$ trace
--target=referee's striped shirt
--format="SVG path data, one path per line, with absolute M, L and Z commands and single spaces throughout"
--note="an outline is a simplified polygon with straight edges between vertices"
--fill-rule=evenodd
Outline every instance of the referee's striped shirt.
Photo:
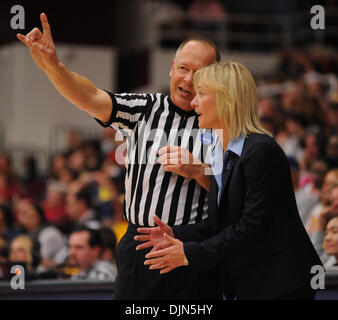
M 188 179 L 171 172 L 165 172 L 162 165 L 155 163 L 158 158 L 156 153 L 160 148 L 169 144 L 183 147 L 189 150 L 195 157 L 204 162 L 203 158 L 206 153 L 207 146 L 201 143 L 201 132 L 198 128 L 198 116 L 193 110 L 187 111 L 181 109 L 174 105 L 168 96 L 161 94 L 113 94 L 108 92 L 112 100 L 113 108 L 109 123 L 104 123 L 96 119 L 104 127 L 110 126 L 123 132 L 127 139 L 127 155 L 125 163 L 126 170 L 125 181 L 125 193 L 124 214 L 126 219 L 133 224 L 143 226 L 154 226 L 153 215 L 158 215 L 162 220 L 170 225 L 178 225 L 199 222 L 207 217 L 207 192 L 193 179 Z

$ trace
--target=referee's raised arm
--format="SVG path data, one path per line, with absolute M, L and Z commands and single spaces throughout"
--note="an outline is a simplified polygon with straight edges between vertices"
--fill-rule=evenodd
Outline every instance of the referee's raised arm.
M 37 28 L 35 28 L 25 36 L 21 34 L 17 34 L 17 38 L 29 48 L 33 59 L 36 64 L 47 76 L 59 92 L 68 100 L 77 107 L 94 117 L 104 122 L 108 122 L 112 111 L 112 101 L 108 94 L 104 91 L 98 88 L 90 81 L 86 78 L 70 70 L 63 64 L 59 61 L 47 17 L 45 13 L 41 13 L 40 17 L 42 26 L 42 32 Z

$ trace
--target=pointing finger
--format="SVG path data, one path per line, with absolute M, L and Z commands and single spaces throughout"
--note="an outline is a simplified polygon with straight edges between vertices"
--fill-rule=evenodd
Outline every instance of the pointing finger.
M 48 22 L 47 15 L 45 13 L 41 13 L 40 17 L 43 31 L 43 34 L 47 36 L 47 37 L 51 37 L 51 31 L 50 26 Z

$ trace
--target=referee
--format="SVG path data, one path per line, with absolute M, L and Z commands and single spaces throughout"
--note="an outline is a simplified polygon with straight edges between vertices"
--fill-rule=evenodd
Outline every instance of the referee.
M 157 162 L 157 150 L 170 159 L 180 162 L 193 157 L 203 160 L 204 151 L 199 136 L 197 115 L 190 104 L 194 97 L 193 82 L 193 75 L 196 70 L 220 60 L 219 51 L 210 40 L 200 37 L 192 38 L 183 42 L 177 51 L 170 70 L 170 95 L 158 94 L 114 94 L 100 89 L 87 79 L 71 71 L 59 61 L 46 15 L 41 13 L 42 33 L 37 27 L 25 36 L 18 33 L 17 38 L 29 47 L 32 57 L 39 68 L 45 73 L 56 88 L 64 97 L 80 109 L 91 115 L 104 127 L 111 126 L 122 130 L 127 139 L 127 148 L 124 214 L 129 223 L 128 230 L 119 243 L 116 255 L 118 274 L 115 284 L 114 299 L 219 299 L 217 272 L 209 270 L 206 274 L 197 273 L 188 266 L 179 268 L 165 275 L 161 275 L 144 265 L 144 255 L 149 251 L 136 251 L 139 242 L 133 240 L 139 226 L 154 226 L 154 213 L 169 225 L 179 229 L 179 225 L 196 223 L 206 218 L 207 206 L 207 191 L 209 187 L 209 177 L 203 173 L 206 165 L 202 163 L 191 165 L 191 161 L 186 165 L 162 165 Z

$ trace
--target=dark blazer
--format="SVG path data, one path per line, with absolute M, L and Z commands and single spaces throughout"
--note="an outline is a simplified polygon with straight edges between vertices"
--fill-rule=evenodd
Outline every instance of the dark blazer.
M 310 271 L 313 265 L 322 265 L 320 260 L 301 222 L 297 208 L 293 189 L 288 161 L 283 151 L 271 137 L 261 134 L 251 134 L 245 140 L 241 157 L 230 151 L 229 158 L 231 163 L 223 174 L 223 190 L 219 207 L 217 203 L 218 184 L 212 175 L 209 196 L 209 217 L 202 222 L 192 225 L 186 225 L 174 229 L 175 236 L 184 242 L 184 250 L 191 267 L 200 271 L 216 266 L 220 267 L 222 281 L 225 292 L 236 295 L 240 299 L 274 299 L 305 286 L 309 286 L 313 275 Z

